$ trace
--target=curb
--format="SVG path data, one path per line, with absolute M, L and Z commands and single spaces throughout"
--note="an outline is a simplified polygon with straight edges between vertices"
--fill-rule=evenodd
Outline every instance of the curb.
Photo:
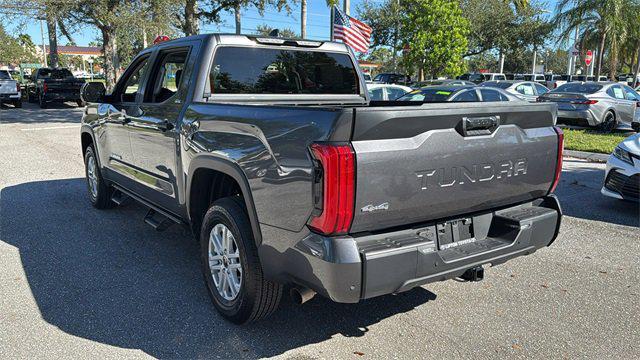
M 605 163 L 607 162 L 609 155 L 605 154 L 588 152 L 582 151 L 568 150 L 564 150 L 563 157 L 569 157 L 587 160 L 592 162 Z

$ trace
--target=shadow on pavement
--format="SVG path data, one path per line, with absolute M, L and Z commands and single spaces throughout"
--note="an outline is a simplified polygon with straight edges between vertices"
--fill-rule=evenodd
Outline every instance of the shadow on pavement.
M 215 312 L 206 292 L 199 265 L 197 245 L 186 229 L 176 226 L 160 234 L 143 224 L 144 208 L 133 204 L 108 211 L 94 210 L 87 200 L 84 178 L 25 183 L 4 188 L 0 194 L 0 240 L 18 248 L 31 292 L 45 321 L 71 335 L 123 348 L 139 349 L 152 356 L 162 358 L 250 358 L 274 356 L 305 345 L 324 341 L 337 334 L 354 337 L 365 336 L 369 326 L 389 317 L 408 311 L 435 299 L 436 295 L 422 288 L 395 296 L 387 296 L 365 301 L 357 305 L 337 304 L 318 296 L 304 306 L 295 306 L 287 297 L 273 316 L 263 321 L 244 327 L 235 326 L 225 321 Z
M 82 116 L 82 109 L 78 107 L 75 103 L 50 103 L 47 108 L 42 109 L 36 104 L 23 102 L 23 108 L 15 108 L 11 105 L 3 107 L 0 114 L 0 124 L 35 124 L 80 123 Z
M 604 196 L 600 192 L 604 179 L 605 169 L 595 165 L 575 167 L 571 165 L 577 163 L 586 164 L 582 162 L 565 159 L 560 183 L 555 193 L 559 197 L 564 215 L 579 218 L 612 223 L 622 225 L 640 227 L 640 210 L 637 203 L 619 200 Z

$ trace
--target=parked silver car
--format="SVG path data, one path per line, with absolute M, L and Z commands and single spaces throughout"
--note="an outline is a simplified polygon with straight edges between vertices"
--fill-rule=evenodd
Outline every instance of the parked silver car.
M 442 86 L 428 86 L 412 91 L 397 99 L 399 101 L 413 101 L 426 103 L 433 102 L 487 102 L 510 101 L 519 101 L 522 100 L 498 88 L 482 87 L 478 86 L 456 85 L 446 85 Z
M 479 86 L 499 88 L 523 100 L 531 102 L 536 102 L 538 97 L 545 94 L 551 90 L 536 82 L 530 81 L 508 80 L 504 80 L 502 81 L 487 81 L 480 84 Z
M 574 82 L 562 85 L 540 97 L 538 101 L 549 101 L 558 103 L 558 122 L 569 124 L 594 127 L 599 127 L 605 131 L 611 131 L 621 124 L 629 126 L 640 116 L 638 109 L 640 101 L 640 94 L 628 86 L 612 82 Z

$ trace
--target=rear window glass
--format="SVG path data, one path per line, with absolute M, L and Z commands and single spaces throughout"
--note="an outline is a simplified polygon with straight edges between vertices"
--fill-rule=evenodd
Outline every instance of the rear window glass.
M 59 79 L 64 79 L 68 78 L 73 77 L 72 73 L 69 70 L 65 69 L 41 69 L 38 75 L 40 78 Z
M 209 81 L 212 94 L 358 94 L 358 79 L 353 65 L 348 54 L 306 51 L 260 48 L 221 47 L 217 50 L 211 70 Z
M 431 102 L 444 102 L 448 100 L 455 92 L 454 90 L 442 89 L 429 87 L 416 90 L 411 92 L 397 99 L 399 101 L 408 101 Z
M 503 89 L 506 89 L 513 85 L 512 83 L 500 82 L 494 81 L 491 81 L 480 84 L 480 86 L 491 87 L 495 87 Z
M 0 71 L 0 80 L 10 80 L 11 78 L 8 72 L 6 71 Z
M 591 94 L 596 92 L 602 89 L 602 85 L 595 84 L 591 83 L 584 84 L 574 83 L 568 83 L 560 86 L 552 91 L 558 93 L 582 93 Z

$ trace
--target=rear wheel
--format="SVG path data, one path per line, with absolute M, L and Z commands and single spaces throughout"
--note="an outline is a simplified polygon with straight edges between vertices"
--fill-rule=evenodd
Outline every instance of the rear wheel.
M 111 200 L 111 196 L 113 191 L 111 187 L 107 185 L 102 176 L 98 164 L 93 145 L 89 145 L 85 152 L 85 170 L 88 189 L 90 201 L 95 208 L 104 209 L 112 207 L 113 203 Z
M 44 109 L 45 108 L 47 107 L 47 103 L 42 94 L 43 93 L 39 93 L 38 96 L 38 103 L 39 107 Z
M 615 114 L 611 111 L 607 111 L 603 119 L 603 122 L 600 124 L 599 129 L 604 132 L 608 133 L 614 131 L 617 127 L 617 120 Z
M 233 323 L 240 324 L 258 320 L 267 316 L 277 309 L 282 293 L 282 285 L 264 279 L 252 230 L 244 205 L 240 197 L 229 197 L 215 201 L 204 216 L 200 237 L 202 269 L 212 302 L 220 314 Z

